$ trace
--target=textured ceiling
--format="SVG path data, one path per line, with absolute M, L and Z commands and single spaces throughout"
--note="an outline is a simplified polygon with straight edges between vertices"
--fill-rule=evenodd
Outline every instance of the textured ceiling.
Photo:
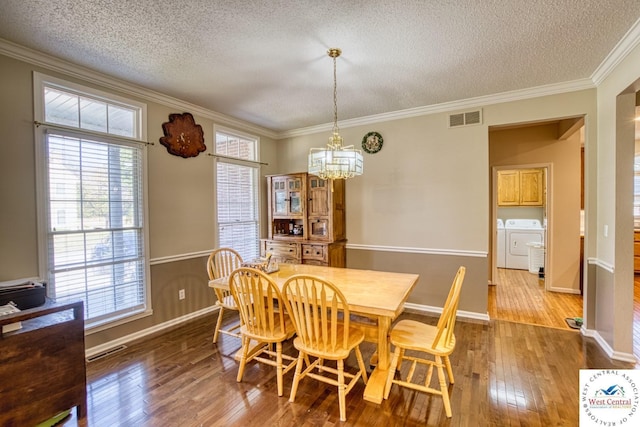
M 337 64 L 339 120 L 426 106 L 491 94 L 589 78 L 640 16 L 640 0 L 335 0 L 264 1 L 254 0 L 81 0 L 1 0 L 0 5 L 0 38 L 25 46 L 277 132 L 329 123 L 333 120 L 332 61 L 326 54 L 327 47 L 339 47 L 344 51 Z

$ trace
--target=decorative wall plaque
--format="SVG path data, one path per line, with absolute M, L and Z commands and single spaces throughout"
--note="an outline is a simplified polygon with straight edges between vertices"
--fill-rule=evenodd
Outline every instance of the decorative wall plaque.
M 374 154 L 378 152 L 382 147 L 383 143 L 383 139 L 380 133 L 376 132 L 369 132 L 362 138 L 362 147 L 364 151 L 370 154 Z
M 169 121 L 162 124 L 163 131 L 165 136 L 160 138 L 160 143 L 167 148 L 167 151 L 171 154 L 185 158 L 194 157 L 198 156 L 200 152 L 206 151 L 206 146 L 204 143 L 204 134 L 201 126 L 195 123 L 193 116 L 189 113 L 181 114 L 169 114 Z

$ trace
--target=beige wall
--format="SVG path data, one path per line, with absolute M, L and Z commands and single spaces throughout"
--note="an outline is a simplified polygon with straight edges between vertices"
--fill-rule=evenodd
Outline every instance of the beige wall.
M 561 290 L 574 293 L 579 293 L 580 241 L 580 152 L 581 147 L 580 136 L 578 131 L 566 139 L 560 140 L 558 123 L 492 130 L 489 134 L 490 154 L 490 163 L 491 167 L 543 165 L 549 165 L 548 193 L 551 197 L 547 214 L 549 221 L 548 233 L 551 244 L 547 246 L 548 264 L 546 268 L 547 289 Z
M 3 95 L 0 104 L 0 129 L 3 135 L 0 139 L 0 237 L 0 281 L 22 278 L 38 277 L 37 238 L 36 229 L 37 219 L 36 215 L 34 138 L 31 66 L 0 55 L 0 90 Z

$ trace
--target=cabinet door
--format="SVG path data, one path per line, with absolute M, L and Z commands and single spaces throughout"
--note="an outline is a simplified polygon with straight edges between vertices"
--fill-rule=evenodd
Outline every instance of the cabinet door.
M 328 218 L 324 217 L 318 218 L 309 219 L 308 226 L 310 230 L 309 239 L 314 240 L 329 240 L 330 224 Z
M 308 217 L 329 216 L 329 182 L 321 179 L 316 176 L 310 175 L 308 178 L 308 192 L 309 196 L 308 201 Z
M 288 204 L 287 197 L 288 193 L 287 186 L 287 181 L 286 177 L 273 177 L 271 186 L 272 198 L 272 216 L 286 216 L 288 213 Z
M 287 179 L 288 196 L 289 208 L 289 214 L 294 215 L 299 215 L 303 213 L 302 192 L 303 187 L 302 184 L 302 179 L 299 177 L 292 177 Z
M 278 177 L 273 177 L 271 182 L 272 202 L 272 216 L 276 217 L 289 216 L 299 216 L 303 214 L 303 203 L 302 199 L 303 193 L 302 177 L 298 176 L 282 176 Z
M 527 170 L 520 170 L 520 205 L 525 206 L 543 206 L 544 194 L 543 169 L 529 169 Z
M 520 202 L 520 190 L 519 175 L 517 170 L 501 170 L 497 172 L 497 181 L 498 203 L 499 206 L 517 206 Z

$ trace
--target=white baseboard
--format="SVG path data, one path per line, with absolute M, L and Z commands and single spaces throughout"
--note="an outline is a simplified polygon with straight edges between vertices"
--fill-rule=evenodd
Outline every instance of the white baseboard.
M 85 351 L 85 357 L 90 357 L 113 348 L 133 341 L 163 330 L 218 310 L 220 307 L 211 306 L 162 323 L 143 330 L 137 331 L 133 333 L 87 349 Z
M 555 287 L 551 287 L 547 290 L 551 291 L 561 293 L 580 295 L 580 290 L 578 289 L 567 288 Z
M 602 349 L 608 356 L 610 358 L 614 360 L 623 361 L 621 362 L 637 363 L 636 357 L 631 353 L 626 353 L 615 351 L 610 346 L 602 337 L 597 331 L 587 329 L 583 326 L 581 330 L 582 335 L 594 338 L 598 344 Z
M 405 303 L 405 308 L 422 313 L 427 314 L 432 314 L 441 315 L 443 308 L 441 307 L 429 306 L 411 303 Z M 468 319 L 479 320 L 488 322 L 490 319 L 488 313 L 481 313 L 458 310 L 456 315 L 460 318 L 464 318 Z

